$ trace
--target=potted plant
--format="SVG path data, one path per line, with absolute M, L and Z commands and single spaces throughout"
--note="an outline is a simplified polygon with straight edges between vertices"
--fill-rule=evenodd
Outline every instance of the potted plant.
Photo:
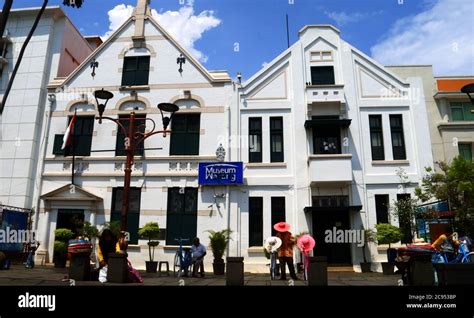
M 364 245 L 362 246 L 363 258 L 364 261 L 360 264 L 361 269 L 362 273 L 366 273 L 371 272 L 371 262 L 367 262 L 366 253 L 367 248 L 367 244 L 376 241 L 376 234 L 373 230 L 369 229 L 366 230 L 362 229 L 364 237 Z
M 213 265 L 213 269 L 214 275 L 224 275 L 225 271 L 225 264 L 223 258 L 223 256 L 230 240 L 230 236 L 232 232 L 230 229 L 224 229 L 226 230 L 216 231 L 209 230 L 210 235 L 209 236 L 210 244 L 214 257 Z
M 55 230 L 54 254 L 53 256 L 55 267 L 59 268 L 63 268 L 66 266 L 67 258 L 67 251 L 68 241 L 75 235 L 72 231 L 68 229 L 61 228 Z
M 400 229 L 397 227 L 387 223 L 382 223 L 375 226 L 377 231 L 376 238 L 379 244 L 387 244 L 390 246 L 387 250 L 387 262 L 382 262 L 382 268 L 384 274 L 392 274 L 394 269 L 394 265 L 397 254 L 397 249 L 391 248 L 391 244 L 399 242 L 401 240 L 402 236 Z
M 158 237 L 159 239 L 159 234 L 160 230 L 158 222 L 150 222 L 145 224 L 143 228 L 139 229 L 139 234 L 141 238 L 148 240 L 147 244 L 149 249 L 149 261 L 146 261 L 146 269 L 147 273 L 157 273 L 157 268 L 158 262 L 154 261 L 155 249 L 159 244 Z

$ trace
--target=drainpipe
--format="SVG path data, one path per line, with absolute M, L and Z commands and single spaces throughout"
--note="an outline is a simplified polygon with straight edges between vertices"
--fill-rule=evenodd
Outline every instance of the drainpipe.
M 36 189 L 35 197 L 32 202 L 36 202 L 35 208 L 34 206 L 35 212 L 34 229 L 37 233 L 39 226 L 39 218 L 41 199 L 41 194 L 43 182 L 42 178 L 42 174 L 44 170 L 44 159 L 46 156 L 47 147 L 49 139 L 50 125 L 50 120 L 55 102 L 56 102 L 56 94 L 48 94 L 49 110 L 46 111 L 44 116 L 42 125 L 44 127 L 41 146 L 40 146 L 38 162 L 35 180 L 36 185 Z M 41 238 L 41 243 L 42 249 L 47 250 L 49 244 L 46 244 L 47 238 L 49 237 L 45 227 L 45 231 Z M 45 213 L 45 218 L 49 217 L 49 213 Z M 50 222 L 47 219 L 46 222 Z

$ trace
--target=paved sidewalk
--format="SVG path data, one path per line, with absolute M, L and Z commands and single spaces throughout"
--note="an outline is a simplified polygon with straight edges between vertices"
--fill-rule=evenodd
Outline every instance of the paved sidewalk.
M 65 286 L 71 284 L 67 281 L 68 269 L 60 269 L 52 267 L 37 267 L 31 270 L 26 269 L 20 265 L 12 265 L 11 270 L 4 270 L 0 271 L 0 286 Z M 331 272 L 328 272 L 329 286 L 396 286 L 400 275 L 385 275 L 378 273 Z M 204 278 L 187 278 L 179 279 L 172 274 L 160 277 L 158 274 L 149 274 L 140 270 L 145 286 L 179 286 L 184 284 L 186 286 L 226 286 L 225 276 L 215 276 L 208 272 Z M 271 281 L 268 274 L 261 274 L 245 273 L 245 285 L 254 286 L 286 286 L 293 284 L 296 286 L 305 286 L 307 282 L 299 280 L 294 282 L 277 280 Z M 76 282 L 76 286 L 89 286 L 112 285 L 108 283 L 104 284 L 94 281 L 88 282 Z

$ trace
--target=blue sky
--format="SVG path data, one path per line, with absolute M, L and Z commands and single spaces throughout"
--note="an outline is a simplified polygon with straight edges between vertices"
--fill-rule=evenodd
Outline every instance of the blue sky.
M 167 27 L 173 29 L 177 38 L 210 69 L 227 69 L 233 77 L 240 70 L 246 79 L 259 70 L 264 62 L 269 62 L 287 48 L 285 20 L 285 15 L 289 14 L 291 43 L 296 42 L 298 30 L 306 24 L 330 23 L 339 28 L 344 39 L 383 64 L 434 64 L 435 75 L 474 75 L 474 19 L 466 18 L 474 15 L 474 1 L 468 0 L 248 0 L 151 0 L 151 7 Z M 84 35 L 105 35 L 112 25 L 121 23 L 137 0 L 85 0 L 82 9 L 64 8 L 68 15 Z M 39 6 L 40 0 L 15 0 L 15 7 Z M 49 5 L 62 5 L 62 0 L 51 0 Z

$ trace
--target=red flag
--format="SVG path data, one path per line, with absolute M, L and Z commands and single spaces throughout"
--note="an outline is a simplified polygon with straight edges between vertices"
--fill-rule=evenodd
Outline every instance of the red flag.
M 63 144 L 61 149 L 64 150 L 67 146 L 71 144 L 71 140 L 72 134 L 74 127 L 76 116 L 77 115 L 74 115 L 70 122 L 68 127 L 64 135 L 63 140 Z

